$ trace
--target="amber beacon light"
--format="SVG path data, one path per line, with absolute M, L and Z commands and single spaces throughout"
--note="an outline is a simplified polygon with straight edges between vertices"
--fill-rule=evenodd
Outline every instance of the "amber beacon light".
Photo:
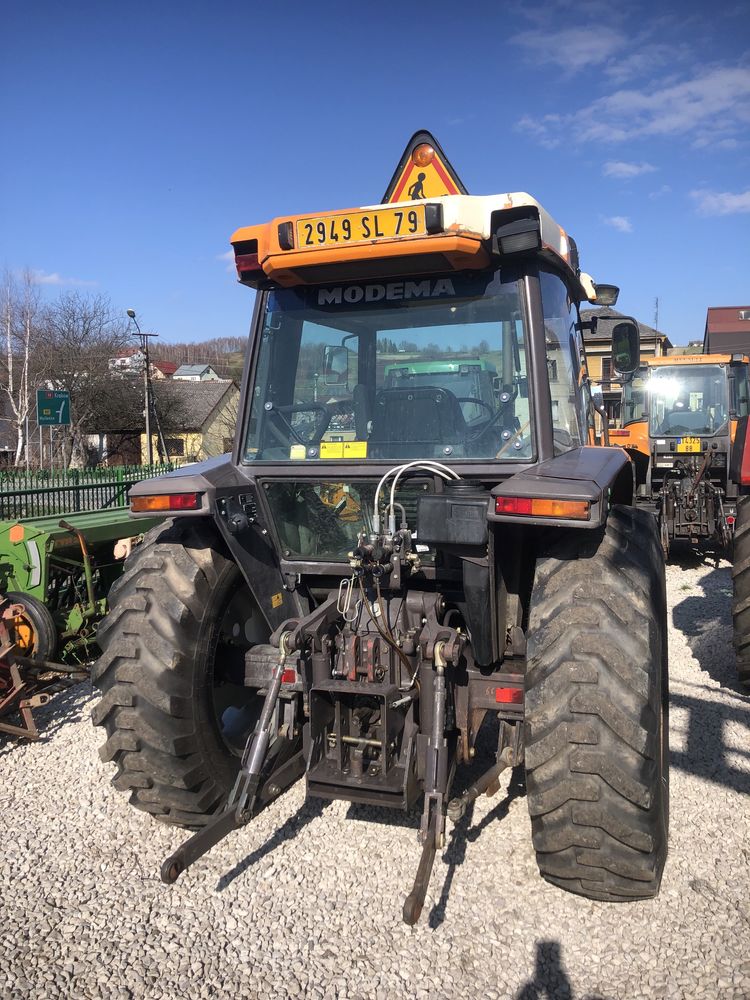
M 432 163 L 435 156 L 435 150 L 431 145 L 423 143 L 416 147 L 412 153 L 412 159 L 415 164 L 420 167 L 425 167 Z

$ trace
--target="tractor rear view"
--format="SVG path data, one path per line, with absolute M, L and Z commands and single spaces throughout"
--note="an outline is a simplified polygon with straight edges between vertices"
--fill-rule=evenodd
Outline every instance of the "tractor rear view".
M 697 355 L 653 358 L 623 388 L 623 427 L 613 439 L 631 451 L 637 473 L 637 491 L 640 502 L 652 506 L 659 518 L 662 543 L 667 554 L 672 543 L 678 540 L 723 551 L 731 549 L 740 485 L 732 467 L 732 454 L 739 418 L 748 418 L 748 360 L 745 356 Z
M 283 218 L 238 230 L 232 238 L 239 280 L 258 291 L 233 454 L 139 484 L 130 491 L 135 517 L 170 511 L 173 519 L 150 533 L 112 589 L 94 680 L 103 691 L 94 719 L 107 733 L 101 756 L 118 765 L 114 782 L 140 810 L 197 831 L 162 865 L 168 883 L 302 777 L 311 796 L 420 811 L 421 855 L 402 910 L 407 924 L 418 920 L 448 815 L 454 820 L 509 767 L 524 767 L 534 846 L 542 877 L 572 892 L 600 900 L 643 899 L 657 894 L 667 851 L 668 750 L 664 565 L 655 519 L 634 506 L 632 462 L 621 448 L 588 446 L 594 413 L 585 363 L 579 305 L 616 296 L 580 270 L 575 243 L 528 193 L 469 197 L 432 135 L 413 136 L 380 205 Z M 495 763 L 466 791 L 457 784 L 485 723 L 497 740 Z M 623 323 L 618 355 L 622 372 L 638 365 L 638 329 Z
M 635 466 L 638 503 L 656 514 L 665 555 L 676 541 L 733 561 L 734 597 L 733 604 L 734 634 L 739 680 L 750 684 L 750 447 L 746 447 L 750 394 L 747 356 L 711 354 L 650 359 L 623 388 L 623 428 L 612 432 L 613 440 L 627 448 Z

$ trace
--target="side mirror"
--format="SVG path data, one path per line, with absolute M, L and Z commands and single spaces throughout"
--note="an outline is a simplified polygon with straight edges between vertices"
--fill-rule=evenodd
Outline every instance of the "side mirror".
M 612 351 L 613 367 L 618 374 L 632 376 L 640 366 L 640 340 L 638 324 L 630 318 L 619 321 L 614 325 L 612 333 Z
M 324 381 L 326 385 L 348 385 L 348 373 L 349 351 L 345 346 L 327 346 L 324 349 L 323 366 Z

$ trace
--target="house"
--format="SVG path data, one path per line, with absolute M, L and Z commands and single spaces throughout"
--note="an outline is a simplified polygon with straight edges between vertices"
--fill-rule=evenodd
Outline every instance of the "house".
M 146 358 L 144 352 L 138 347 L 122 349 L 118 354 L 109 359 L 109 366 L 111 370 L 125 374 L 142 376 Z M 152 379 L 161 379 L 173 377 L 178 367 L 172 362 L 150 358 L 149 361 Z
M 172 378 L 178 369 L 178 365 L 170 361 L 156 360 L 151 359 L 152 378 Z
M 604 404 L 610 421 L 617 421 L 620 413 L 621 393 L 621 384 L 616 380 L 612 360 L 612 330 L 618 321 L 626 316 L 612 308 L 581 310 L 581 320 L 586 323 L 596 316 L 597 322 L 596 331 L 584 330 L 584 340 L 589 373 L 592 381 L 601 385 Z M 672 348 L 672 344 L 668 336 L 643 323 L 638 322 L 640 333 L 640 356 L 644 362 L 647 358 L 665 356 Z
M 230 380 L 215 380 L 203 382 L 188 382 L 172 379 L 165 383 L 154 385 L 154 393 L 158 410 L 160 393 L 168 392 L 168 406 L 171 418 L 169 427 L 162 429 L 169 460 L 193 462 L 220 455 L 231 450 L 238 416 L 239 402 L 239 389 L 236 383 Z M 158 432 L 152 423 L 152 446 L 154 458 L 159 458 L 159 445 Z M 147 460 L 146 436 L 144 432 L 140 435 L 141 449 L 141 461 L 145 464 Z
M 140 348 L 135 347 L 121 349 L 114 357 L 110 358 L 108 363 L 111 370 L 127 373 L 135 373 L 142 372 L 145 361 L 145 354 Z
M 178 367 L 173 376 L 175 380 L 196 382 L 213 381 L 219 381 L 220 377 L 213 367 L 207 364 L 183 364 Z
M 750 305 L 746 306 L 720 307 L 708 307 L 704 335 L 703 353 L 733 353 L 750 355 Z

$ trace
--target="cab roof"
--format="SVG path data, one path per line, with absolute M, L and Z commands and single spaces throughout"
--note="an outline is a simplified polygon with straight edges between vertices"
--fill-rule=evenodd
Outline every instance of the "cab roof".
M 728 364 L 733 361 L 748 362 L 747 356 L 736 354 L 696 354 L 694 355 L 663 356 L 645 359 L 646 364 L 650 367 L 719 364 Z
M 264 224 L 239 227 L 231 237 L 240 282 L 256 287 L 272 284 L 285 287 L 326 282 L 396 277 L 486 268 L 495 260 L 533 253 L 544 254 L 565 271 L 582 299 L 597 301 L 593 279 L 580 272 L 576 243 L 535 198 L 525 192 L 509 192 L 488 196 L 470 196 L 435 139 L 424 130 L 411 137 L 381 203 L 314 213 L 280 216 Z

